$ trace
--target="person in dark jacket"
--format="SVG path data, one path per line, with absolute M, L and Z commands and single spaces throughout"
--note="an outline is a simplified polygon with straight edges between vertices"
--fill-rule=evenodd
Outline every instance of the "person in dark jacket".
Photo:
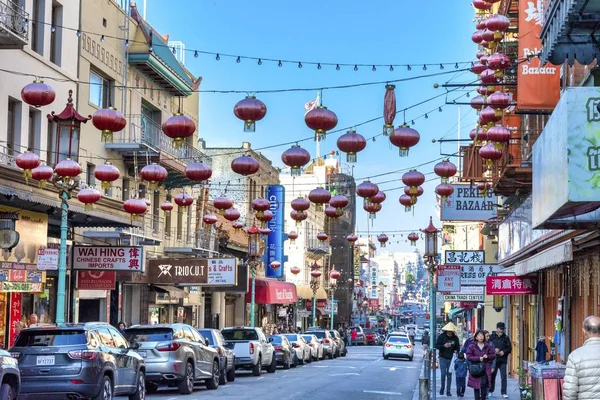
M 491 366 L 493 361 L 496 357 L 494 346 L 492 344 L 485 341 L 485 333 L 481 330 L 475 334 L 475 341 L 467 348 L 466 358 L 472 365 L 478 363 L 483 363 L 485 367 L 485 374 L 480 377 L 476 377 L 469 373 L 468 386 L 474 389 L 474 400 L 486 400 L 488 383 L 491 379 Z
M 464 397 L 466 386 L 466 379 L 468 370 L 467 369 L 467 362 L 465 358 L 465 353 L 459 352 L 454 364 L 455 375 L 457 391 L 457 397 Z
M 441 379 L 440 395 L 443 395 L 446 387 L 446 392 L 447 396 L 451 396 L 451 389 L 452 375 L 449 370 L 454 353 L 458 352 L 460 348 L 460 344 L 456 334 L 457 330 L 456 326 L 451 322 L 450 322 L 442 328 L 442 333 L 437 337 L 436 344 L 436 349 L 438 350 Z
M 430 337 L 429 332 L 428 330 L 424 330 L 421 341 L 423 346 L 423 349 L 424 351 L 429 348 L 430 344 Z
M 492 333 L 490 340 L 495 349 L 496 359 L 495 367 L 491 378 L 490 389 L 490 396 L 492 395 L 495 389 L 495 382 L 498 371 L 500 371 L 501 379 L 501 394 L 503 398 L 508 398 L 507 391 L 507 368 L 508 356 L 512 350 L 512 346 L 510 338 L 505 333 L 505 322 L 497 322 L 496 331 Z

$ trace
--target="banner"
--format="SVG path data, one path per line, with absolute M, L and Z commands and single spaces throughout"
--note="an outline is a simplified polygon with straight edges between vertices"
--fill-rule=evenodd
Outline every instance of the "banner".
M 21 319 L 22 297 L 22 293 L 10 293 L 10 301 L 9 330 L 8 347 L 6 348 L 11 348 L 13 345 L 17 335 L 22 329 L 20 325 Z
M 268 278 L 283 278 L 284 252 L 283 242 L 284 240 L 284 212 L 285 188 L 281 185 L 268 185 L 266 193 L 267 199 L 271 205 L 269 209 L 273 214 L 273 218 L 269 221 L 267 225 L 270 230 L 266 240 L 265 259 L 265 276 Z M 276 261 L 280 262 L 280 267 L 275 269 L 270 267 L 271 262 Z
M 73 269 L 95 270 L 140 272 L 144 271 L 143 249 L 141 246 L 137 247 L 121 246 L 73 246 Z
M 526 276 L 497 276 L 493 277 L 489 276 L 486 279 L 486 293 L 489 295 L 505 295 L 509 296 L 514 295 L 533 295 L 538 294 L 538 275 L 528 275 Z
M 518 102 L 516 110 L 553 110 L 558 101 L 560 94 L 560 67 L 550 64 L 542 65 L 541 59 L 535 56 L 542 48 L 540 36 L 543 22 L 543 16 L 542 1 L 519 0 L 519 24 L 518 28 L 519 34 L 518 45 L 519 55 L 517 95 Z

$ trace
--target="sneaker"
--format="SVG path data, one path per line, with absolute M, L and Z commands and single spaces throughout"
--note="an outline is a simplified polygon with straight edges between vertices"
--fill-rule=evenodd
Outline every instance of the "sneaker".
M 489 392 L 487 395 L 487 399 L 492 399 L 493 397 L 493 392 Z
M 509 398 L 507 394 L 505 394 L 501 396 L 505 399 L 508 399 Z

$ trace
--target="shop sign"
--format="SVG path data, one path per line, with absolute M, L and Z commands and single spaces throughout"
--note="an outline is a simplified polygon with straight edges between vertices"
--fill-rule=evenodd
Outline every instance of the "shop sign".
M 59 249 L 49 248 L 40 248 L 38 251 L 38 256 L 37 269 L 42 270 L 57 270 L 59 261 Z
M 285 188 L 281 185 L 267 185 L 266 197 L 270 204 L 269 210 L 273 213 L 273 218 L 266 224 L 270 231 L 265 241 L 266 248 L 265 251 L 265 278 L 283 278 L 284 250 L 283 244 L 284 240 L 284 234 L 283 230 L 284 224 L 284 220 Z M 281 263 L 281 267 L 274 269 L 269 266 L 273 261 L 277 261 Z
M 462 270 L 460 265 L 438 265 L 438 277 L 437 281 L 438 285 L 438 291 L 443 292 L 456 292 L 460 291 L 461 287 L 461 280 Z
M 477 294 L 446 294 L 442 297 L 444 301 L 459 301 L 472 302 L 470 301 L 477 302 L 483 302 L 484 300 L 484 296 L 482 293 L 481 295 Z
M 538 294 L 538 279 L 537 275 L 528 275 L 524 276 L 496 276 L 492 277 L 490 276 L 486 278 L 486 293 L 489 295 L 504 295 L 508 296 L 515 295 L 533 295 Z
M 445 250 L 445 264 L 483 264 L 485 259 L 485 254 L 483 250 Z
M 116 283 L 116 271 L 93 271 L 79 270 L 77 273 L 77 288 L 80 290 L 114 290 Z
M 208 283 L 212 286 L 235 286 L 237 283 L 237 266 L 235 258 L 212 258 L 208 260 Z
M 208 283 L 208 259 L 190 258 L 188 259 L 157 259 L 148 261 L 148 274 L 150 283 L 155 284 L 178 285 L 188 285 L 201 286 Z
M 298 310 L 297 312 L 297 316 L 300 317 L 309 317 L 311 316 L 311 312 L 307 310 Z
M 46 275 L 46 271 L 18 270 L 0 269 L 0 281 L 21 282 L 28 282 L 41 283 L 45 282 Z
M 369 307 L 376 308 L 380 307 L 379 306 L 379 300 L 377 299 L 369 299 Z
M 486 192 L 485 196 L 479 191 L 477 187 L 466 184 L 452 184 L 454 191 L 445 201 L 441 203 L 441 221 L 486 221 L 496 217 L 497 209 L 497 196 L 493 195 L 491 190 Z
M 461 286 L 460 290 L 455 292 L 447 293 L 450 294 L 466 294 L 470 295 L 472 294 L 483 295 L 485 291 L 485 286 Z
M 462 274 L 461 279 L 461 286 L 485 286 L 487 276 L 495 276 L 503 270 L 503 267 L 497 264 L 487 264 L 483 265 L 461 265 Z
M 319 308 L 325 308 L 328 300 L 324 299 L 317 299 L 316 303 L 316 307 Z M 306 300 L 305 303 L 305 307 L 308 309 L 312 309 L 312 300 Z
M 289 302 L 290 300 L 295 301 L 294 298 L 294 292 L 292 289 L 284 288 L 275 288 L 275 299 L 278 301 L 282 301 Z
M 324 312 L 325 311 L 329 316 L 331 313 L 331 300 L 327 300 L 327 301 Z M 338 313 L 338 301 L 334 299 L 333 302 L 333 311 L 334 315 L 337 315 Z
M 136 271 L 141 272 L 144 270 L 143 255 L 143 248 L 140 246 L 73 246 L 73 269 L 92 270 L 119 271 Z
M 1 210 L 4 212 L 13 212 L 18 213 L 19 219 L 15 222 L 16 230 L 19 234 L 19 242 L 16 246 L 10 253 L 6 253 L 8 257 L 5 261 L 8 263 L 31 264 L 36 265 L 38 261 L 38 249 L 47 247 L 48 215 L 44 213 L 39 213 L 2 205 Z
M 22 298 L 22 293 L 11 293 L 9 299 L 10 297 L 10 305 L 9 326 L 9 330 L 8 347 L 6 348 L 11 348 L 16 338 L 17 333 L 20 331 L 20 326 L 18 330 L 17 327 L 20 323 L 21 318 Z
M 1 292 L 19 292 L 40 293 L 43 291 L 41 282 L 19 282 L 1 281 Z

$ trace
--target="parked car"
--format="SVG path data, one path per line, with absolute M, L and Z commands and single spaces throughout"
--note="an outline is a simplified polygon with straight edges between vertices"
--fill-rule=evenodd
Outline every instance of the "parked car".
M 10 355 L 18 361 L 21 380 L 20 395 L 24 397 L 41 397 L 50 399 L 65 398 L 88 398 L 110 400 L 116 396 L 128 395 L 130 400 L 145 400 L 146 388 L 145 381 L 147 368 L 143 358 L 135 351 L 136 344 L 129 345 L 125 338 L 113 327 L 106 323 L 86 323 L 84 324 L 47 324 L 39 327 L 24 329 L 17 338 L 14 347 L 10 349 Z
M 305 333 L 315 335 L 319 340 L 322 345 L 324 354 L 328 355 L 330 359 L 337 357 L 337 347 L 335 342 L 328 330 L 320 329 L 314 329 L 308 330 Z
M 197 329 L 198 333 L 205 338 L 207 344 L 216 350 L 219 357 L 220 372 L 219 377 L 219 384 L 225 384 L 228 382 L 233 382 L 235 379 L 235 356 L 232 350 L 227 347 L 224 339 L 220 331 L 216 329 Z
M 374 334 L 373 330 L 369 328 L 364 328 L 363 331 L 367 346 L 368 345 L 375 345 L 376 343 L 375 335 Z
M 219 357 L 216 350 L 207 345 L 204 338 L 192 327 L 188 325 L 178 323 L 174 324 L 137 325 L 125 329 L 125 336 L 130 343 L 136 343 L 140 346 L 135 350 L 144 358 L 146 365 L 146 386 L 148 393 L 155 393 L 160 385 L 177 386 L 180 394 L 192 394 L 195 382 L 204 382 L 207 388 L 213 390 L 218 388 L 220 372 Z
M 344 341 L 341 336 L 337 330 L 330 330 L 329 332 L 336 344 L 336 356 L 346 356 L 347 352 L 346 345 Z
M 311 356 L 308 362 L 320 360 L 324 359 L 324 351 L 323 346 L 319 339 L 315 335 L 311 333 L 306 333 L 301 335 L 308 345 L 311 351 Z
M 302 335 L 298 334 L 285 334 L 288 340 L 292 345 L 292 347 L 295 353 L 293 359 L 294 357 L 294 362 L 292 366 L 294 367 L 298 364 L 302 365 L 306 362 L 312 362 L 311 353 L 311 348 L 305 340 Z
M 350 332 L 352 332 L 352 330 L 356 330 L 357 334 L 357 337 L 356 342 L 358 343 L 351 343 L 354 345 L 366 345 L 367 343 L 363 329 L 361 326 L 355 326 L 351 328 L 350 327 Z
M 268 373 L 275 373 L 277 364 L 273 345 L 267 339 L 262 329 L 251 327 L 229 327 L 223 329 L 221 332 L 227 344 L 229 344 L 235 355 L 235 365 L 236 369 L 251 369 L 254 376 L 260 376 L 263 368 L 266 368 Z
M 11 354 L 4 350 L 0 350 L 0 400 L 13 400 L 17 398 L 19 394 L 21 385 L 20 373 L 17 360 L 11 356 Z
M 407 332 L 403 331 L 394 331 L 390 333 L 389 332 L 384 341 L 385 342 L 387 341 L 389 337 L 394 336 L 400 336 L 404 337 L 409 338 L 409 336 Z
M 277 365 L 281 365 L 285 369 L 290 369 L 293 363 L 294 358 L 293 355 L 295 352 L 291 344 L 285 336 L 286 335 L 270 335 L 269 338 L 274 348 Z
M 410 341 L 410 340 L 407 336 L 391 335 L 387 340 L 383 347 L 383 356 L 386 360 L 390 357 L 399 357 L 408 358 L 409 361 L 412 361 L 414 356 L 414 347 Z

